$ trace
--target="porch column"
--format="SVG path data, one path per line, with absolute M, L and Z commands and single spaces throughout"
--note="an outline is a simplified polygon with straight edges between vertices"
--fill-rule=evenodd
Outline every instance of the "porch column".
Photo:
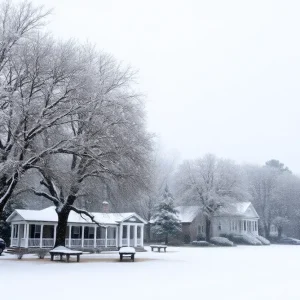
M 57 229 L 57 225 L 54 225 L 54 233 L 53 240 L 54 238 L 53 247 L 54 247 L 56 241 Z
M 130 225 L 127 225 L 127 246 L 130 247 Z
M 10 242 L 10 246 L 12 246 L 12 242 L 13 236 L 14 226 L 16 225 L 12 224 L 11 225 L 11 233 Z
M 84 248 L 84 232 L 85 226 L 82 226 L 82 230 L 81 243 L 81 247 Z
M 24 227 L 25 231 L 25 248 L 28 248 L 29 240 L 29 224 L 25 224 L 25 229 Z
M 108 227 L 106 227 L 105 230 L 105 248 L 107 248 L 107 232 L 108 234 L 107 230 L 108 232 Z
M 137 225 L 134 225 L 134 247 L 137 247 Z
M 68 247 L 71 248 L 71 235 L 72 229 L 72 225 L 69 225 L 69 243 Z
M 41 227 L 40 238 L 40 248 L 44 247 L 43 246 L 43 229 L 44 225 L 42 223 Z
M 94 229 L 94 248 L 97 248 L 97 241 L 96 243 L 97 235 L 97 226 L 95 226 Z
M 122 243 L 123 233 L 123 226 L 124 225 L 120 224 L 120 228 L 119 239 L 119 247 L 122 247 Z
M 17 241 L 17 246 L 20 247 L 20 224 L 18 224 L 18 230 L 17 237 L 18 243 Z
M 116 231 L 116 239 L 115 237 L 116 241 L 116 247 L 118 247 L 118 236 L 119 230 L 117 229 L 119 229 L 116 225 L 115 229 Z
M 141 247 L 145 246 L 144 245 L 144 225 L 141 225 Z

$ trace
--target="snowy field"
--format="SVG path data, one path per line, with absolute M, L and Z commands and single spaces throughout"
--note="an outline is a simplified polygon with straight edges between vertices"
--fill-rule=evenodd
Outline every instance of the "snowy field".
M 232 248 L 183 248 L 169 247 L 167 253 L 148 252 L 136 253 L 136 262 L 118 262 L 118 252 L 88 255 L 83 255 L 80 263 L 50 262 L 50 257 L 40 260 L 33 256 L 26 256 L 20 261 L 14 256 L 7 254 L 0 257 L 0 299 L 40 300 L 65 300 L 140 299 L 147 300 L 168 299 L 177 300 L 192 299 L 269 300 L 281 300 L 300 299 L 300 246 L 268 246 L 262 247 L 240 246 Z

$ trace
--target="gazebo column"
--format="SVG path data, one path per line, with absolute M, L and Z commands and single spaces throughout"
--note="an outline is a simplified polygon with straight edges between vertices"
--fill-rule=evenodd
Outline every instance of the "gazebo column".
M 81 247 L 84 248 L 84 232 L 85 226 L 82 226 L 81 242 Z
M 71 237 L 72 229 L 72 225 L 69 225 L 69 243 L 68 247 L 71 248 Z
M 120 224 L 120 228 L 119 239 L 119 247 L 122 247 L 123 242 L 122 244 L 123 240 L 122 242 L 123 234 L 123 226 L 124 225 Z
M 137 225 L 134 225 L 134 247 L 137 247 Z
M 108 227 L 105 227 L 105 248 L 107 248 L 107 241 L 108 231 Z
M 144 225 L 141 225 L 141 247 L 145 246 L 144 245 Z
M 118 247 L 118 230 L 119 232 L 117 225 L 115 228 L 116 239 L 115 237 L 116 243 L 116 247 Z
M 97 226 L 95 226 L 94 229 L 94 248 L 97 248 L 97 240 L 96 242 L 97 238 Z
M 20 224 L 18 224 L 17 238 L 17 246 L 20 247 Z
M 127 246 L 130 247 L 130 225 L 127 225 Z
M 24 247 L 27 248 L 28 248 L 29 240 L 29 224 L 25 224 L 25 229 L 24 227 L 25 233 L 24 237 L 25 239 L 25 243 Z
M 12 224 L 11 227 L 11 232 L 10 245 L 12 244 L 13 234 L 14 230 L 14 226 L 16 225 Z
M 44 225 L 42 223 L 41 227 L 40 238 L 40 248 L 44 247 L 43 246 L 43 229 Z

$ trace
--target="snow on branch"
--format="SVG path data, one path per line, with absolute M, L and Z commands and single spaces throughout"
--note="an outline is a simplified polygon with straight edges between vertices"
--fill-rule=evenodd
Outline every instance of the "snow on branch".
M 81 209 L 80 209 L 72 205 L 69 205 L 70 209 L 72 210 L 78 214 L 84 219 L 86 220 L 83 215 L 84 215 L 90 218 L 92 221 L 94 223 L 100 227 L 107 227 L 105 226 L 104 225 L 99 223 L 95 220 L 95 216 L 94 216 L 90 213 L 88 211 Z
M 55 197 L 47 193 L 42 191 L 38 191 L 33 188 L 31 188 L 31 192 L 32 190 L 34 194 L 38 196 L 42 196 L 53 202 L 56 205 L 54 206 L 59 206 L 60 204 L 60 200 Z

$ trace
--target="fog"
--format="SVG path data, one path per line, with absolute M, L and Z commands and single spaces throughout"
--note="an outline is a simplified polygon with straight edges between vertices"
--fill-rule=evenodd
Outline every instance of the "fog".
M 299 1 L 198 1 L 194 0 L 172 1 L 105 0 L 101 1 L 93 0 L 80 1 L 68 0 L 37 0 L 33 2 L 54 9 L 48 28 L 54 35 L 65 39 L 73 37 L 82 41 L 88 40 L 117 58 L 139 70 L 139 90 L 145 95 L 147 106 L 149 130 L 156 133 L 164 150 L 179 152 L 181 158 L 196 158 L 210 151 L 219 156 L 233 159 L 240 163 L 245 162 L 262 164 L 272 158 L 282 161 L 294 172 L 300 173 L 300 162 L 297 158 L 300 150 L 299 127 L 299 116 L 300 42 L 298 37 L 300 25 L 299 13 L 300 5 Z

